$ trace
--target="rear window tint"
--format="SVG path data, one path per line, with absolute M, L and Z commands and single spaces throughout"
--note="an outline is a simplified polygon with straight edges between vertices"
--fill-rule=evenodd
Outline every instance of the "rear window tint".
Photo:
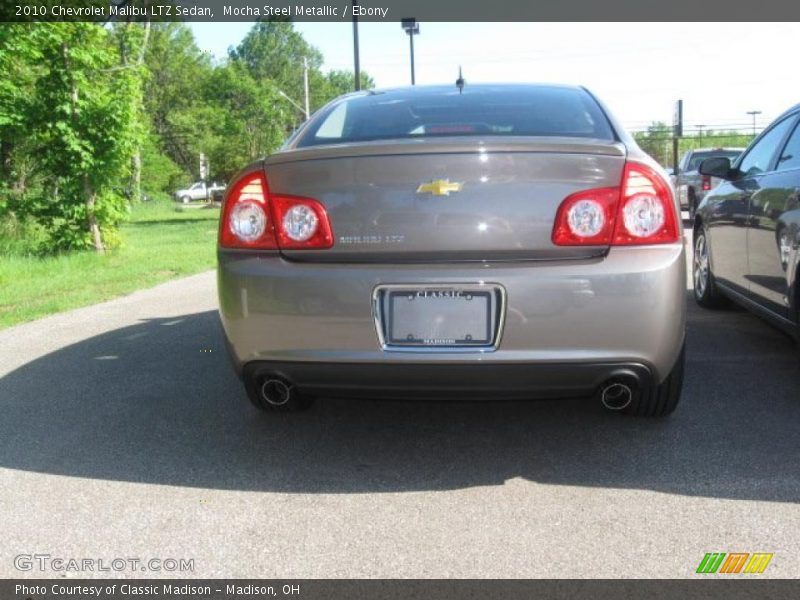
M 593 98 L 581 89 L 549 87 L 467 88 L 461 93 L 455 87 L 379 93 L 347 98 L 333 105 L 317 116 L 297 143 L 298 147 L 374 140 L 474 135 L 485 136 L 553 136 L 578 137 L 614 140 L 615 136 L 607 119 Z

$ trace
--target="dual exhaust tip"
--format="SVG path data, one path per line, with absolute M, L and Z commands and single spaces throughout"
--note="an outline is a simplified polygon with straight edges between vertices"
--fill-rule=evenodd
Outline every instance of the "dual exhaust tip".
M 615 374 L 600 386 L 600 399 L 603 406 L 610 411 L 619 411 L 625 409 L 632 404 L 635 395 L 639 392 L 640 384 L 639 378 L 633 373 L 625 371 Z
M 620 382 L 612 382 L 604 385 L 601 389 L 601 402 L 606 409 L 614 411 L 622 410 L 628 407 L 631 403 L 633 399 L 633 390 L 628 384 Z
M 285 405 L 291 400 L 295 393 L 295 386 L 285 380 L 276 378 L 265 378 L 259 387 L 259 392 L 262 399 L 268 404 L 276 407 Z

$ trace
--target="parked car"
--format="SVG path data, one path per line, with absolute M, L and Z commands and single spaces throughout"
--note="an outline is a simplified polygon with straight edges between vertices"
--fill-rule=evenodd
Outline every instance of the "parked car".
M 315 396 L 437 399 L 472 398 L 597 397 L 607 409 L 638 415 L 666 415 L 679 403 L 684 369 L 685 259 L 679 209 L 665 172 L 635 142 L 599 102 L 584 88 L 547 85 L 466 85 L 405 88 L 347 94 L 324 107 L 290 138 L 282 150 L 243 169 L 228 188 L 221 216 L 218 251 L 218 287 L 221 317 L 232 360 L 255 407 L 283 411 L 306 409 Z
M 777 118 L 744 152 L 733 164 L 726 156 L 703 160 L 699 171 L 707 176 L 721 178 L 724 182 L 708 194 L 700 205 L 695 219 L 694 270 L 695 298 L 700 305 L 709 308 L 718 306 L 728 299 L 735 301 L 793 334 L 798 334 L 798 247 L 800 240 L 800 104 Z
M 215 182 L 210 183 L 207 188 L 205 182 L 196 182 L 187 188 L 178 190 L 174 194 L 175 200 L 187 204 L 192 201 L 201 200 L 205 200 L 219 198 L 221 193 L 224 193 L 226 186 Z
M 743 148 L 704 148 L 691 150 L 685 153 L 679 163 L 674 182 L 682 210 L 687 210 L 692 218 L 697 208 L 707 192 L 714 188 L 720 181 L 707 175 L 702 175 L 698 170 L 700 163 L 707 158 L 720 157 L 726 157 L 733 162 L 741 153 Z

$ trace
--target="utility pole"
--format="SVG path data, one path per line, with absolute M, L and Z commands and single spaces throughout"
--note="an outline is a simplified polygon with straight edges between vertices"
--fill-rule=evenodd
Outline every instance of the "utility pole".
M 763 113 L 759 110 L 754 110 L 752 111 L 748 111 L 745 113 L 752 116 L 753 126 L 752 124 L 753 130 L 753 135 L 755 138 L 756 132 L 756 116 Z
M 405 18 L 401 20 L 401 26 L 409 36 L 410 44 L 410 55 L 411 77 L 411 84 L 415 86 L 415 73 L 414 50 L 414 35 L 419 34 L 419 25 L 414 18 Z
M 355 91 L 360 91 L 361 87 L 360 70 L 359 42 L 358 29 L 358 19 L 356 15 L 356 10 L 353 10 L 353 15 L 352 19 L 353 23 L 353 36 L 354 58 L 354 71 Z M 358 0 L 352 0 L 352 5 L 354 9 L 358 6 Z
M 676 102 L 673 120 L 672 153 L 673 170 L 674 174 L 678 175 L 678 165 L 679 139 L 683 134 L 683 101 L 680 99 Z
M 698 133 L 698 137 L 702 137 L 703 129 L 704 127 L 705 129 L 705 124 L 697 124 L 696 127 L 697 127 L 699 131 Z
M 303 60 L 304 70 L 304 85 L 305 107 L 305 117 L 307 121 L 310 117 L 309 86 L 308 77 L 308 61 L 305 56 Z

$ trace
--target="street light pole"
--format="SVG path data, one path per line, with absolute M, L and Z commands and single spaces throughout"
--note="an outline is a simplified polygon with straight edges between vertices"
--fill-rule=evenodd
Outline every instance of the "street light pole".
M 305 115 L 306 120 L 308 120 L 309 116 L 307 109 L 302 106 L 291 98 L 284 92 L 282 90 L 278 90 L 279 95 L 290 103 L 302 113 Z
M 360 91 L 361 87 L 360 68 L 359 43 L 358 28 L 358 18 L 356 15 L 356 10 L 353 10 L 353 15 L 352 19 L 353 23 L 353 37 L 354 59 L 354 71 L 355 91 Z M 358 6 L 358 0 L 352 0 L 352 5 L 354 9 Z
M 409 34 L 410 46 L 410 56 L 411 78 L 411 84 L 415 86 L 415 75 L 414 52 L 414 38 L 413 34 Z
M 752 110 L 754 111 L 747 111 L 746 114 L 751 115 L 753 120 L 753 136 L 757 135 L 756 134 L 756 116 L 763 113 L 761 112 L 763 111 L 756 110 Z
M 410 40 L 410 55 L 411 77 L 411 84 L 415 86 L 415 72 L 414 49 L 414 35 L 419 34 L 419 25 L 414 18 L 405 18 L 400 21 L 402 27 L 408 35 Z

